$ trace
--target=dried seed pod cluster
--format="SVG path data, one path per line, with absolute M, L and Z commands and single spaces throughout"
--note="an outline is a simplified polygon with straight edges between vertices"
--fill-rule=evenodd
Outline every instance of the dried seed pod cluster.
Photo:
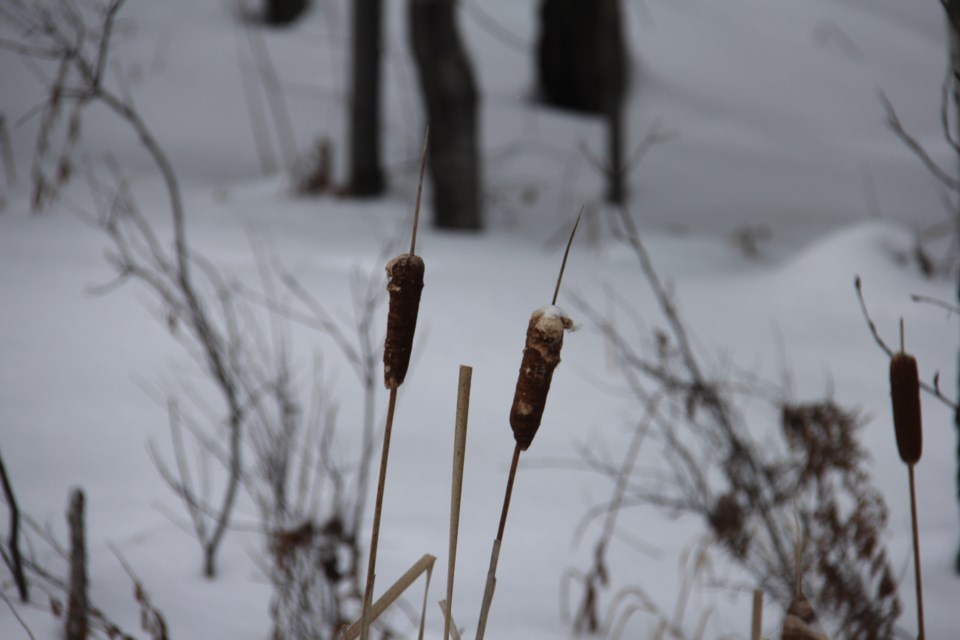
M 560 360 L 564 331 L 574 328 L 573 322 L 557 307 L 552 305 L 535 310 L 529 322 L 525 345 L 513 402 L 510 414 L 510 423 L 517 444 L 521 450 L 526 450 L 530 445 L 540 425 L 553 373 Z
M 425 269 L 424 261 L 418 256 L 411 254 L 402 254 L 389 261 L 386 266 L 388 280 L 387 287 L 389 294 L 389 309 L 383 359 L 385 386 L 389 389 L 396 389 L 403 383 L 408 369 L 417 320 Z
M 922 452 L 922 433 L 918 368 L 916 358 L 902 351 L 894 354 L 890 362 L 890 376 L 891 394 L 896 441 L 900 457 L 907 465 L 914 465 L 920 460 Z

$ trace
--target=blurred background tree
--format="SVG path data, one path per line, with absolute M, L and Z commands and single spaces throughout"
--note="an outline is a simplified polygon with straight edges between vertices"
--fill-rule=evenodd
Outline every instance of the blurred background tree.
M 624 138 L 622 108 L 627 87 L 628 61 L 624 38 L 619 0 L 542 0 L 540 7 L 540 31 L 537 49 L 537 82 L 541 101 L 548 105 L 603 117 L 608 124 L 607 147 L 608 201 L 619 204 L 625 202 L 626 192 L 624 181 L 625 167 L 622 148 Z
M 351 75 L 350 79 L 349 138 L 350 174 L 347 193 L 354 196 L 377 196 L 385 191 L 386 185 L 380 150 L 380 97 L 382 30 L 382 0 L 355 0 L 351 2 L 352 10 Z
M 309 4 L 309 0 L 266 0 L 264 7 L 264 19 L 266 23 L 277 26 L 288 25 L 296 21 L 305 11 Z
M 479 94 L 471 63 L 462 44 L 455 20 L 456 4 L 455 0 L 410 0 L 409 9 L 411 39 L 430 129 L 429 165 L 433 188 L 434 224 L 441 229 L 478 230 L 483 227 L 481 207 L 481 163 L 478 151 Z

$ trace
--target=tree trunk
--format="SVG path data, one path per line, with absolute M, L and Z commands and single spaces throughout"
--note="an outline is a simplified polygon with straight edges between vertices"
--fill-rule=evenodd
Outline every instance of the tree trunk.
M 85 640 L 88 636 L 88 610 L 89 606 L 87 594 L 87 559 L 84 529 L 84 495 L 81 489 L 75 489 L 71 495 L 67 516 L 70 533 L 70 571 L 69 596 L 66 623 L 66 640 Z
M 607 121 L 608 173 L 607 201 L 621 204 L 626 196 L 622 146 L 624 138 L 622 108 L 626 91 L 627 61 L 619 0 L 542 0 L 540 7 L 540 36 L 538 44 L 538 81 L 541 100 L 548 105 L 601 116 Z
M 264 20 L 268 24 L 277 26 L 288 25 L 297 20 L 305 10 L 309 4 L 309 0 L 266 0 Z
M 626 198 L 625 175 L 627 169 L 624 165 L 622 147 L 625 136 L 623 114 L 622 116 L 626 79 L 626 56 L 621 24 L 620 0 L 599 0 L 596 4 L 596 10 L 599 14 L 597 45 L 597 55 L 599 66 L 601 98 L 604 115 L 607 121 L 609 180 L 607 200 L 615 204 L 622 204 Z
M 606 114 L 606 99 L 624 94 L 626 61 L 618 0 L 542 0 L 540 6 L 540 31 L 538 45 L 538 81 L 541 101 L 549 105 L 599 115 Z
M 352 63 L 350 121 L 350 171 L 349 194 L 357 196 L 377 196 L 385 191 L 385 181 L 380 156 L 380 71 L 382 0 L 353 0 Z
M 434 224 L 439 228 L 477 230 L 482 228 L 480 168 L 477 148 L 478 93 L 471 65 L 460 40 L 455 19 L 456 0 L 410 0 L 409 10 L 412 44 L 417 64 L 430 130 L 429 167 L 433 184 Z

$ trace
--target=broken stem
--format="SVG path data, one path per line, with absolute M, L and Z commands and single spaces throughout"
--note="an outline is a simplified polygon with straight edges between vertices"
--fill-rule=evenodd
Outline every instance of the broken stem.
M 458 398 L 457 400 L 452 482 L 447 581 L 444 630 L 444 640 L 448 640 L 451 631 L 453 593 L 458 537 L 466 443 L 469 409 L 469 402 L 473 368 L 461 364 L 459 375 Z

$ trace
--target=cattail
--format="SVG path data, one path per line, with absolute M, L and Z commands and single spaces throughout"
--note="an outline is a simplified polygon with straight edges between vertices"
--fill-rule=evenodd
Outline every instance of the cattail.
M 911 518 L 918 619 L 918 640 L 925 640 L 923 605 L 922 578 L 914 467 L 921 457 L 922 451 L 922 427 L 919 390 L 920 391 L 918 368 L 916 359 L 904 351 L 904 326 L 901 318 L 900 325 L 900 351 L 892 356 L 890 364 L 890 379 L 892 406 L 896 439 L 899 455 L 908 468 L 908 475 L 911 506 Z
M 429 128 L 425 133 L 409 252 L 392 258 L 386 265 L 387 287 L 390 299 L 384 349 L 384 381 L 389 393 L 388 407 L 383 436 L 382 451 L 368 561 L 368 568 L 360 621 L 360 640 L 369 640 L 378 543 L 391 435 L 398 388 L 404 381 L 409 365 L 423 284 L 425 266 L 423 260 L 415 254 L 417 231 L 424 173 L 429 142 Z
M 900 457 L 907 465 L 915 465 L 922 455 L 922 434 L 918 368 L 916 358 L 902 351 L 893 355 L 890 362 L 890 376 L 891 394 L 896 441 Z
M 554 369 L 559 364 L 564 331 L 573 329 L 573 323 L 562 310 L 555 306 L 570 250 L 583 211 L 582 207 L 566 246 L 551 304 L 534 311 L 529 321 L 524 350 L 510 415 L 510 423 L 516 442 L 511 463 L 497 535 L 494 542 L 477 631 L 477 640 L 483 640 L 496 582 L 496 571 L 520 454 L 529 447 L 540 425 Z
M 425 266 L 423 261 L 419 256 L 407 253 L 397 256 L 388 262 L 386 269 L 388 279 L 387 288 L 390 298 L 387 327 L 383 356 L 385 386 L 389 389 L 397 389 L 403 382 L 408 369 L 417 320 L 419 305 L 423 284 Z
M 573 323 L 558 307 L 551 305 L 534 311 L 529 322 L 525 345 L 513 402 L 510 414 L 510 423 L 517 444 L 521 450 L 526 450 L 530 445 L 540 425 L 553 373 L 560 360 L 564 331 L 573 328 Z

